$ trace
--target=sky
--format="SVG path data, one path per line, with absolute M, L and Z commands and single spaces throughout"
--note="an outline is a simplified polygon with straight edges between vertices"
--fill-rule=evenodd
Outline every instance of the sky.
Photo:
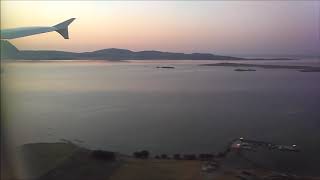
M 28 26 L 51 26 L 73 17 L 77 19 L 69 26 L 70 39 L 65 41 L 59 34 L 54 32 L 11 40 L 10 41 L 20 49 L 40 50 L 60 50 L 77 52 L 90 51 L 107 48 L 123 48 L 136 51 L 145 50 L 156 50 L 188 53 L 193 52 L 203 52 L 227 55 L 292 55 L 296 54 L 311 55 L 320 54 L 320 1 L 214 1 L 101 1 L 18 1 L 6 0 L 1 2 L 1 29 Z

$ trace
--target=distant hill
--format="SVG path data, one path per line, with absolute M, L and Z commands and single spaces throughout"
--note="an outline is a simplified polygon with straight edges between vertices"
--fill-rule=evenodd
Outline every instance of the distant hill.
M 206 53 L 193 53 L 189 54 L 185 53 L 163 52 L 159 51 L 140 51 L 136 52 L 125 49 L 119 49 L 113 48 L 105 49 L 89 52 L 85 52 L 77 53 L 73 52 L 57 51 L 51 51 L 37 50 L 39 51 L 21 50 L 18 49 L 8 41 L 1 40 L 1 59 L 13 59 L 36 60 L 83 60 L 87 59 L 98 60 L 244 60 L 244 58 L 217 55 Z
M 0 52 L 1 56 L 1 59 L 9 59 L 14 57 L 14 59 L 18 59 L 20 56 L 20 52 L 15 46 L 10 43 L 11 42 L 1 40 L 1 54 Z

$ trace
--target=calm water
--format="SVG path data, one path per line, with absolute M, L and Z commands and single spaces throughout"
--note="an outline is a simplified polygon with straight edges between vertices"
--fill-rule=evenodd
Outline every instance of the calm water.
M 239 137 L 243 137 L 283 144 L 298 144 L 303 151 L 298 154 L 284 154 L 273 162 L 276 166 L 283 166 L 283 162 L 290 160 L 294 170 L 317 172 L 320 159 L 320 94 L 320 73 L 303 73 L 295 70 L 263 69 L 257 68 L 257 72 L 236 72 L 230 67 L 208 67 L 198 66 L 199 61 L 155 61 L 133 61 L 124 63 L 74 62 L 43 62 L 39 63 L 23 62 L 6 64 L 1 76 L 5 89 L 4 101 L 8 112 L 5 124 L 5 130 L 12 144 L 17 145 L 33 142 L 56 142 L 62 139 L 70 140 L 89 148 L 99 148 L 131 154 L 133 151 L 145 149 L 155 153 L 184 153 L 217 152 L 225 147 L 229 140 Z M 272 62 L 259 61 L 250 63 L 286 64 L 309 65 L 320 65 L 320 61 L 288 61 Z M 174 65 L 177 69 L 156 69 L 157 65 Z

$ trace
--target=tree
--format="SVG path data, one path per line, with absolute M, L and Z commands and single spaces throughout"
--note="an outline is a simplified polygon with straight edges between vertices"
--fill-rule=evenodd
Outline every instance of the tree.
M 96 159 L 108 161 L 114 161 L 116 157 L 116 154 L 113 152 L 106 151 L 100 150 L 94 150 L 91 152 L 91 156 Z
M 168 158 L 167 154 L 161 154 L 161 159 L 168 159 Z
M 184 157 L 185 160 L 196 160 L 197 159 L 195 154 L 185 154 Z
M 144 151 L 138 151 L 133 153 L 133 156 L 136 158 L 144 159 L 148 159 L 149 158 L 149 154 L 151 154 L 146 150 L 142 150 Z
M 180 154 L 174 154 L 173 158 L 177 160 L 181 160 L 181 158 Z

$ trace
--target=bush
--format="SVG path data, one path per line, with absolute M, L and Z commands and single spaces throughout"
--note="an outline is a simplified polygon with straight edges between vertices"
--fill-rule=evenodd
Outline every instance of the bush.
M 145 150 L 141 151 L 135 152 L 133 154 L 135 158 L 146 159 L 150 158 L 149 157 L 149 152 Z
M 161 159 L 168 159 L 168 158 L 167 154 L 161 154 Z
M 195 154 L 186 154 L 185 156 L 184 154 L 184 159 L 187 160 L 196 160 L 197 159 Z
M 142 152 L 141 150 L 142 157 L 147 159 L 148 157 L 149 159 L 149 152 L 145 150 L 143 150 Z
M 200 154 L 199 157 L 200 160 L 212 160 L 214 157 L 214 155 L 212 154 Z
M 94 150 L 91 152 L 91 156 L 96 159 L 107 161 L 114 161 L 116 158 L 116 154 L 113 152 L 106 151 L 100 150 Z
M 226 153 L 224 152 L 219 152 L 217 156 L 218 158 L 222 158 L 226 157 Z
M 173 158 L 176 160 L 181 160 L 181 158 L 180 154 L 174 154 Z

